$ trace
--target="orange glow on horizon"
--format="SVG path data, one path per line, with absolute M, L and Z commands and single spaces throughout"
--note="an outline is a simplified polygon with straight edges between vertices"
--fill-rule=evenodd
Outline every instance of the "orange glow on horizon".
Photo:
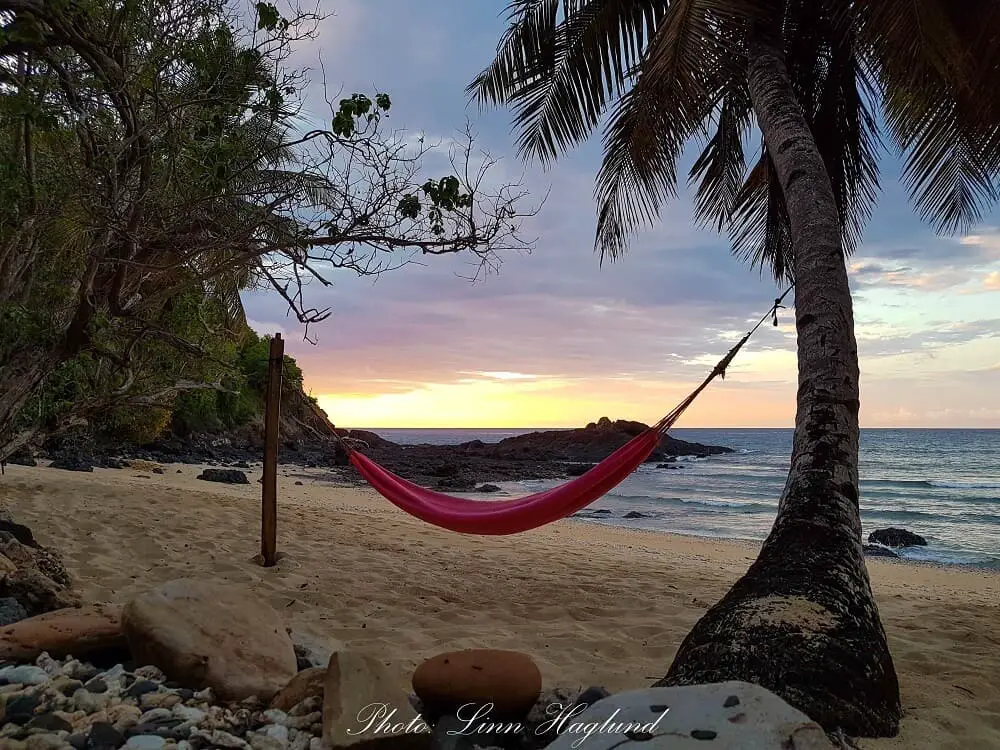
M 392 393 L 322 394 L 317 396 L 320 405 L 336 425 L 357 428 L 540 428 L 578 427 L 606 416 L 612 419 L 628 419 L 652 423 L 671 410 L 695 386 L 676 383 L 657 383 L 629 380 L 578 383 L 554 380 L 530 382 L 476 382 L 416 385 L 408 390 Z M 703 394 L 677 425 L 681 427 L 786 427 L 793 423 L 794 389 L 779 388 L 761 390 L 722 382 Z

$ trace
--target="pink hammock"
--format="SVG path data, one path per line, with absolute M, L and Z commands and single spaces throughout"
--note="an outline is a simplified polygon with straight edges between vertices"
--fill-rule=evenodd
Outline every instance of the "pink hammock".
M 522 498 L 502 501 L 483 501 L 453 497 L 421 487 L 394 474 L 357 451 L 351 452 L 350 461 L 375 490 L 402 510 L 428 523 L 457 532 L 484 535 L 507 535 L 529 530 L 570 515 L 593 502 L 620 483 L 647 458 L 659 442 L 660 432 L 654 426 L 634 438 L 584 474 L 560 486 Z
M 775 302 L 771 309 L 726 355 L 699 386 L 672 411 L 657 423 L 634 438 L 582 475 L 557 487 L 525 497 L 502 501 L 484 501 L 467 498 L 457 498 L 421 487 L 394 474 L 351 447 L 335 433 L 349 455 L 350 461 L 362 476 L 376 491 L 402 510 L 428 523 L 456 532 L 480 535 L 507 535 L 533 529 L 570 515 L 595 501 L 620 483 L 645 461 L 656 447 L 660 439 L 717 375 L 724 378 L 726 368 L 741 348 L 768 317 L 774 316 L 774 325 L 781 302 L 790 291 L 790 287 Z

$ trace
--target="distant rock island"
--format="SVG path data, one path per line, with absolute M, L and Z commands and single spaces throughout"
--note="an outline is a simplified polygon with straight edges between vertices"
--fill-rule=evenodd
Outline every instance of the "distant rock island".
M 400 445 L 386 440 L 372 432 L 356 430 L 337 430 L 343 437 L 354 440 L 365 453 L 392 471 L 422 485 L 455 491 L 472 490 L 481 482 L 510 481 L 530 479 L 552 479 L 578 475 L 603 459 L 648 428 L 644 423 L 603 418 L 582 428 L 533 432 L 491 443 L 476 440 L 454 445 Z M 647 461 L 651 463 L 666 462 L 678 456 L 706 456 L 733 452 L 731 448 L 688 442 L 665 436 Z M 346 456 L 338 448 L 336 464 L 347 464 Z

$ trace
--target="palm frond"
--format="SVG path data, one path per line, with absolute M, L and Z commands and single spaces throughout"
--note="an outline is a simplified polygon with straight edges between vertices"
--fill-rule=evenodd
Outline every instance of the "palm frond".
M 768 267 L 777 281 L 790 281 L 792 277 L 792 249 L 790 225 L 779 181 L 766 147 L 762 145 L 762 154 L 746 178 L 736 198 L 729 228 L 734 253 L 753 267 Z
M 633 89 L 621 98 L 615 112 L 604 133 L 605 155 L 597 180 L 598 219 L 596 245 L 603 257 L 616 258 L 625 252 L 628 237 L 638 226 L 651 223 L 657 215 L 664 201 L 676 195 L 676 164 L 686 141 L 704 127 L 724 94 L 733 57 L 720 38 L 720 28 L 730 28 L 720 21 L 720 8 L 729 5 L 708 0 L 673 0 L 652 38 Z
M 965 232 L 981 219 L 985 210 L 999 198 L 997 178 L 1000 172 L 1000 98 L 989 75 L 995 73 L 1000 57 L 988 49 L 996 44 L 999 15 L 996 4 L 977 1 L 957 4 L 942 0 L 889 0 L 859 6 L 861 43 L 877 65 L 886 123 L 897 148 L 907 156 L 903 176 L 919 215 L 941 233 Z
M 496 60 L 469 87 L 480 101 L 512 104 L 516 107 L 515 126 L 519 131 L 519 150 L 522 155 L 548 161 L 585 140 L 599 123 L 610 98 L 623 94 L 649 38 L 668 4 L 667 0 L 565 0 L 560 3 L 550 3 L 539 9 L 540 3 L 515 3 L 520 11 L 511 30 L 501 43 Z M 532 48 L 525 44 L 525 39 L 538 46 Z

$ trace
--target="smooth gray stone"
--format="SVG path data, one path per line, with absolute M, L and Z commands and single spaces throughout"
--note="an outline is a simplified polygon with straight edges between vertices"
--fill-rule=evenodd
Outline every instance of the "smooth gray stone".
M 834 750 L 821 727 L 773 693 L 757 685 L 734 681 L 717 684 L 644 689 L 619 693 L 599 701 L 580 714 L 564 718 L 558 738 L 548 747 L 552 750 L 608 750 L 625 746 L 637 750 L 698 750 Z

